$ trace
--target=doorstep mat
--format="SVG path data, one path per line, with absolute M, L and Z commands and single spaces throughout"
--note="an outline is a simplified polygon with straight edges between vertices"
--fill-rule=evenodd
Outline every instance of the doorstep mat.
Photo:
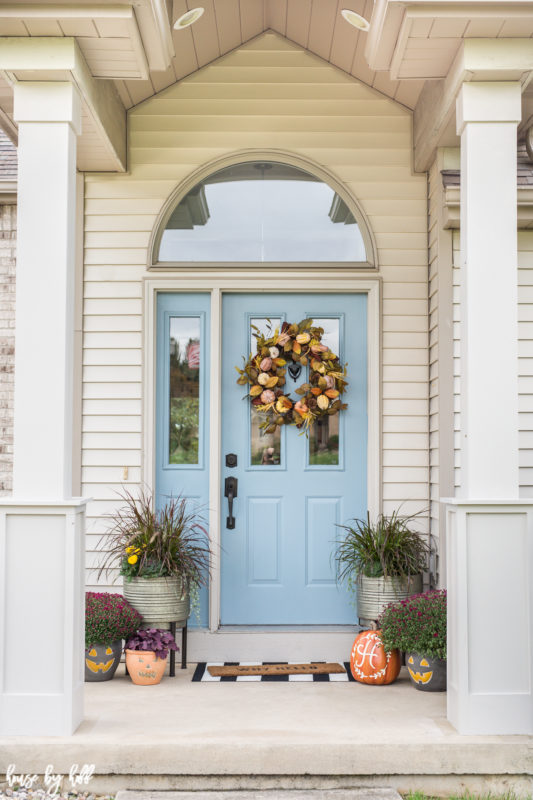
M 314 662 L 307 664 L 296 662 L 202 662 L 197 665 L 191 681 L 198 682 L 256 682 L 260 681 L 269 682 L 343 682 L 354 681 L 350 671 L 349 662 L 340 663 Z M 251 674 L 244 674 L 244 668 L 250 668 Z

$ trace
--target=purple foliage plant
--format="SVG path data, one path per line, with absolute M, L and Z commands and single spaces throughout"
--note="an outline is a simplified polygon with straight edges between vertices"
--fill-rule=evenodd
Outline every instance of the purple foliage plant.
M 153 651 L 159 659 L 164 659 L 167 657 L 169 650 L 177 651 L 179 649 L 172 634 L 168 630 L 151 628 L 138 630 L 126 643 L 125 649 L 141 651 Z

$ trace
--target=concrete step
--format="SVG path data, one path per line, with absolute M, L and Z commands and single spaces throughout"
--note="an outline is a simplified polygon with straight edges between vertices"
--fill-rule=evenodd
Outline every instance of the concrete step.
M 393 789 L 384 787 L 379 788 L 362 788 L 331 790 L 316 789 L 310 790 L 292 790 L 228 791 L 197 791 L 193 792 L 183 791 L 119 791 L 116 796 L 116 800 L 401 800 L 401 796 Z

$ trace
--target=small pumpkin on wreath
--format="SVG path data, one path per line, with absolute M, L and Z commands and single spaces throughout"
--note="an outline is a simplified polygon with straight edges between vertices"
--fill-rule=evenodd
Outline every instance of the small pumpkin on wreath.
M 251 354 L 243 369 L 235 367 L 239 374 L 238 385 L 250 385 L 248 396 L 257 412 L 265 416 L 260 428 L 272 434 L 278 426 L 291 425 L 307 430 L 321 417 L 332 416 L 347 408 L 340 398 L 346 387 L 346 365 L 341 364 L 338 356 L 322 343 L 324 328 L 313 326 L 313 319 L 305 319 L 297 323 L 284 322 L 281 327 L 263 334 L 256 326 L 252 326 L 257 343 L 255 355 Z M 309 380 L 294 391 L 301 398 L 295 401 L 285 389 L 288 362 L 309 367 Z

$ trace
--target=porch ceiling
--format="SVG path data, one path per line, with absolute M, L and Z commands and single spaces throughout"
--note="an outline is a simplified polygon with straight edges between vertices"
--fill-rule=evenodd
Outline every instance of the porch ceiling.
M 31 3 L 0 0 L 0 37 L 75 37 L 91 77 L 114 85 L 120 107 L 128 109 L 269 29 L 278 33 L 409 108 L 416 109 L 423 89 L 444 81 L 453 70 L 465 39 L 533 38 L 533 2 L 529 0 L 466 2 L 459 0 L 315 0 L 121 0 L 99 0 L 93 3 L 81 0 L 51 4 L 50 0 L 35 0 Z M 125 168 L 101 142 L 101 122 L 87 106 L 84 111 L 84 130 L 79 142 L 79 169 L 120 170 Z M 12 119 L 12 84 L 21 78 L 14 72 L 0 73 L 0 124 L 15 141 L 17 128 Z M 200 3 L 206 12 L 193 26 L 175 32 L 173 25 L 181 14 Z M 346 7 L 372 20 L 369 32 L 361 32 L 346 23 L 339 12 Z M 524 123 L 533 118 L 533 90 L 524 76 Z M 450 122 L 440 145 L 456 144 L 454 125 Z M 47 79 L 42 71 L 33 75 L 26 71 L 23 80 Z

